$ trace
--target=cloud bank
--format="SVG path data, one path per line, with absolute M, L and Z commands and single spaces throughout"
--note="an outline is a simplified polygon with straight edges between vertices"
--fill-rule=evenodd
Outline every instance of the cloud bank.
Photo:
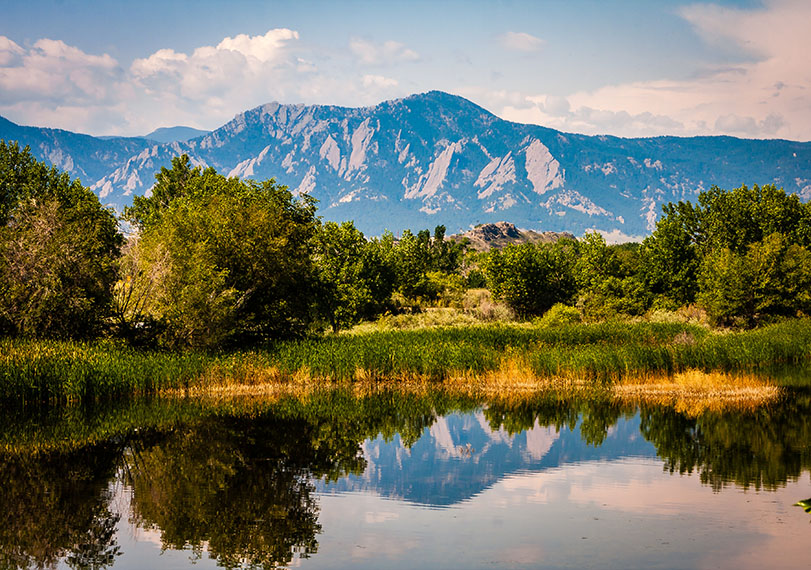
M 206 128 L 219 126 L 241 111 L 274 100 L 285 102 L 310 102 L 371 104 L 398 94 L 398 80 L 382 73 L 361 72 L 364 67 L 387 68 L 419 60 L 419 54 L 400 43 L 392 41 L 377 43 L 354 38 L 349 44 L 343 67 L 324 70 L 309 57 L 312 48 L 302 45 L 298 31 L 279 27 L 257 37 L 243 34 L 222 39 L 217 45 L 196 47 L 190 54 L 162 48 L 145 57 L 136 59 L 126 68 L 109 55 L 88 54 L 59 40 L 41 39 L 28 48 L 0 35 L 0 113 L 24 124 L 53 127 L 97 134 L 144 134 L 159 126 L 185 124 Z M 322 61 L 330 58 L 321 52 L 314 56 Z M 353 70 L 347 61 L 359 63 L 361 68 Z M 342 101 L 333 100 L 338 93 Z
M 678 12 L 704 41 L 735 49 L 749 60 L 734 66 L 700 68 L 693 78 L 682 80 L 663 79 L 605 86 L 595 90 L 572 93 L 564 98 L 543 94 L 527 95 L 521 105 L 503 104 L 500 115 L 510 120 L 537 123 L 562 130 L 591 134 L 613 134 L 622 136 L 677 135 L 708 135 L 727 134 L 744 137 L 811 140 L 811 36 L 806 31 L 811 18 L 811 3 L 801 0 L 772 0 L 759 9 L 741 9 L 702 4 L 686 6 Z
M 87 53 L 58 39 L 40 39 L 24 46 L 0 35 L 0 114 L 18 123 L 61 128 L 96 134 L 144 134 L 160 126 L 183 124 L 204 128 L 216 128 L 244 110 L 275 100 L 286 103 L 318 103 L 363 106 L 421 91 L 441 89 L 467 96 L 507 120 L 539 124 L 569 132 L 631 136 L 728 134 L 743 137 L 811 140 L 811 35 L 805 30 L 811 19 L 811 3 L 804 0 L 766 0 L 759 8 L 738 8 L 702 3 L 677 8 L 677 17 L 690 26 L 696 41 L 733 55 L 727 65 L 697 65 L 692 77 L 670 78 L 665 68 L 657 79 L 604 85 L 590 90 L 550 93 L 532 86 L 549 82 L 543 73 L 535 73 L 533 64 L 543 65 L 551 50 L 546 41 L 526 32 L 512 31 L 482 39 L 487 57 L 498 58 L 493 69 L 478 67 L 474 55 L 455 45 L 447 53 L 437 46 L 422 53 L 402 42 L 351 36 L 340 46 L 308 43 L 296 29 L 274 28 L 261 35 L 238 34 L 185 52 L 164 48 L 124 64 L 108 54 Z

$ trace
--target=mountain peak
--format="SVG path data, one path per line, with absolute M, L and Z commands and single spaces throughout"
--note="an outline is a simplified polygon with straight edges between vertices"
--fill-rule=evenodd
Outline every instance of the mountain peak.
M 696 197 L 699 192 L 714 185 L 732 189 L 744 182 L 779 185 L 807 200 L 811 199 L 811 142 L 757 141 L 713 137 L 626 139 L 565 134 L 544 127 L 504 121 L 463 97 L 440 91 L 430 91 L 368 107 L 350 108 L 334 106 L 270 103 L 246 111 L 205 137 L 159 145 L 144 139 L 101 139 L 59 131 L 0 123 L 0 137 L 32 146 L 32 153 L 88 183 L 106 203 L 121 208 L 149 189 L 157 172 L 179 154 L 187 153 L 195 165 L 211 166 L 229 177 L 274 178 L 297 195 L 307 194 L 319 200 L 319 215 L 330 221 L 356 220 L 356 227 L 371 235 L 444 225 L 455 234 L 478 223 L 491 223 L 494 237 L 482 236 L 482 243 L 526 237 L 530 232 L 497 222 L 508 219 L 519 228 L 563 229 L 576 233 L 598 230 L 622 236 L 641 236 L 654 229 L 662 204 Z
M 176 126 L 172 127 L 163 127 L 156 129 L 142 138 L 144 138 L 162 143 L 181 142 L 185 142 L 191 139 L 206 135 L 211 132 L 186 126 Z

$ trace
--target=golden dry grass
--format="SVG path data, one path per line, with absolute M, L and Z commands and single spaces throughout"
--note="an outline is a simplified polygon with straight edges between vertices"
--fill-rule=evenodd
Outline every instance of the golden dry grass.
M 213 366 L 200 381 L 185 389 L 168 391 L 164 393 L 215 399 L 237 397 L 273 398 L 288 396 L 305 396 L 314 392 L 335 387 L 350 389 L 359 396 L 383 390 L 397 390 L 404 393 L 419 394 L 438 388 L 457 395 L 515 399 L 545 393 L 553 393 L 563 397 L 593 397 L 618 401 L 622 403 L 671 406 L 684 413 L 696 415 L 706 410 L 754 409 L 778 398 L 781 390 L 757 375 L 691 370 L 670 375 L 652 375 L 627 377 L 604 384 L 571 374 L 556 376 L 540 376 L 534 373 L 524 359 L 507 355 L 498 369 L 484 372 L 458 370 L 449 372 L 442 380 L 415 373 L 401 373 L 387 379 L 365 369 L 356 369 L 353 381 L 336 381 L 313 374 L 309 368 L 304 367 L 290 374 L 255 362 L 242 363 L 236 370 Z
M 688 370 L 669 376 L 652 376 L 645 378 L 630 378 L 614 384 L 611 389 L 613 398 L 626 403 L 640 403 L 670 406 L 683 413 L 695 416 L 706 410 L 720 411 L 730 409 L 755 409 L 772 401 L 780 396 L 781 390 L 760 377 L 750 374 L 734 374 L 722 372 L 705 372 L 697 370 Z

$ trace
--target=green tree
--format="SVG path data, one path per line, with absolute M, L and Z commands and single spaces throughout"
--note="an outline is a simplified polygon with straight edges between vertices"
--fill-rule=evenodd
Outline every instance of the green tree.
M 786 239 L 781 233 L 775 233 L 751 245 L 744 253 L 738 253 L 727 247 L 712 251 L 704 259 L 699 277 L 698 301 L 707 311 L 710 318 L 715 324 L 726 325 L 739 324 L 752 325 L 764 317 L 776 315 L 791 316 L 799 312 L 807 314 L 811 311 L 811 252 L 806 248 L 797 244 L 788 244 Z
M 368 242 L 360 231 L 355 228 L 352 222 L 337 223 L 328 221 L 318 233 L 315 252 L 320 281 L 322 308 L 334 332 L 356 323 L 363 318 L 370 318 L 382 312 L 389 306 L 391 295 L 394 289 L 395 272 L 377 242 Z
M 318 227 L 313 199 L 305 196 L 298 200 L 284 187 L 271 180 L 260 182 L 232 179 L 207 171 L 187 185 L 185 192 L 157 208 L 160 214 L 143 223 L 139 242 L 128 260 L 137 279 L 148 280 L 154 295 L 147 314 L 165 325 L 164 341 L 171 346 L 213 347 L 229 343 L 254 342 L 304 333 L 316 318 L 316 273 L 312 257 L 315 234 Z
M 698 288 L 697 278 L 701 260 L 699 247 L 697 243 L 699 213 L 690 202 L 680 202 L 675 205 L 671 203 L 663 206 L 664 216 L 658 221 L 655 232 L 643 241 L 641 252 L 642 261 L 641 274 L 648 290 L 666 306 L 673 308 L 693 302 Z
M 440 225 L 435 228 L 433 238 L 427 229 L 419 231 L 416 235 L 409 230 L 405 230 L 400 239 L 391 247 L 390 256 L 396 269 L 396 289 L 405 299 L 413 304 L 418 304 L 425 301 L 436 301 L 445 290 L 445 284 L 452 282 L 446 276 L 459 273 L 467 244 L 445 240 L 445 226 Z
M 731 191 L 714 187 L 699 194 L 698 205 L 687 202 L 666 205 L 654 233 L 644 241 L 642 249 L 642 274 L 649 289 L 664 305 L 675 306 L 692 303 L 699 292 L 699 273 L 709 271 L 707 258 L 722 255 L 721 251 L 728 249 L 736 255 L 746 255 L 751 245 L 762 242 L 774 234 L 780 234 L 787 244 L 795 244 L 806 248 L 811 247 L 811 206 L 801 203 L 797 195 L 790 195 L 772 185 L 748 187 L 744 185 Z M 705 288 L 711 279 L 706 275 L 702 278 Z M 701 298 L 708 299 L 706 289 Z
M 134 196 L 132 206 L 125 208 L 125 218 L 141 229 L 158 222 L 161 215 L 169 206 L 173 200 L 199 192 L 211 184 L 219 182 L 219 176 L 213 168 L 209 168 L 202 172 L 200 166 L 192 167 L 191 160 L 187 154 L 173 158 L 170 170 L 163 166 L 156 176 L 156 182 L 145 196 Z
M 607 245 L 603 236 L 595 232 L 588 232 L 578 243 L 578 257 L 574 267 L 574 274 L 578 289 L 578 306 L 582 308 L 586 319 L 600 320 L 613 317 L 619 314 L 630 315 L 641 315 L 647 308 L 648 300 L 644 285 L 636 273 L 636 258 L 627 248 L 621 249 Z
M 37 337 L 60 337 L 83 338 L 100 334 L 111 309 L 112 289 L 116 279 L 116 262 L 123 239 L 118 232 L 116 219 L 112 212 L 101 206 L 97 197 L 77 180 L 71 180 L 68 175 L 35 160 L 27 147 L 21 151 L 18 145 L 0 142 L 0 332 Z
M 576 243 L 569 240 L 560 240 L 554 244 L 532 244 L 508 245 L 502 250 L 493 250 L 489 253 L 486 263 L 486 271 L 490 288 L 494 296 L 504 301 L 520 316 L 525 318 L 542 314 L 556 303 L 570 301 L 576 290 L 576 284 L 573 267 L 576 256 Z
M 714 325 L 730 325 L 740 318 L 748 318 L 753 315 L 754 309 L 752 278 L 749 267 L 744 256 L 739 255 L 728 248 L 723 248 L 715 251 L 704 258 L 699 276 L 699 291 L 697 299 L 699 303 L 707 312 Z

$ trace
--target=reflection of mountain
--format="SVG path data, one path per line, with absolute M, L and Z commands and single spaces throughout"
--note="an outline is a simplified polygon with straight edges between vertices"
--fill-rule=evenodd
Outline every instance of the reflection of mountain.
M 439 418 L 410 449 L 405 447 L 397 435 L 388 441 L 381 437 L 364 442 L 363 449 L 368 465 L 362 476 L 351 475 L 331 484 L 318 486 L 323 492 L 373 491 L 381 495 L 429 505 L 447 506 L 469 499 L 508 475 L 520 471 L 540 471 L 572 463 L 597 460 L 610 460 L 631 456 L 656 457 L 655 448 L 639 435 L 640 421 L 638 414 L 631 419 L 621 418 L 610 428 L 604 441 L 597 447 L 587 444 L 580 433 L 580 423 L 573 429 L 540 426 L 537 422 L 532 429 L 511 435 L 503 429 L 492 430 L 483 413 L 453 414 Z

